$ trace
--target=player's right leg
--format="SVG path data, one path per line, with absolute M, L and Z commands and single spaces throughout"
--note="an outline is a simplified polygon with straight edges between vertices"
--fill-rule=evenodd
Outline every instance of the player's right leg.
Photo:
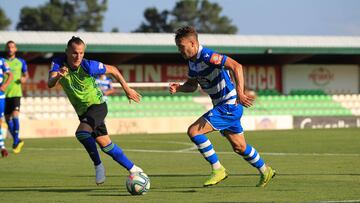
M 4 137 L 2 133 L 1 127 L 2 123 L 2 120 L 0 120 L 0 143 L 1 157 L 6 157 L 8 156 L 8 152 L 5 146 L 5 141 Z M 0 119 L 2 119 L 1 117 Z
M 198 148 L 199 152 L 203 155 L 206 160 L 211 164 L 212 168 L 212 172 L 210 178 L 203 183 L 204 187 L 211 186 L 216 184 L 228 177 L 226 170 L 225 169 L 221 164 L 213 147 L 213 146 L 210 141 L 206 136 L 205 134 L 214 130 L 212 126 L 202 117 L 201 117 L 189 127 L 187 133 L 190 138 Z
M 5 146 L 5 141 L 4 136 L 3 136 L 1 127 L 2 123 L 2 117 L 0 117 L 0 145 L 1 155 L 2 157 L 6 157 L 8 156 L 8 152 Z
M 1 155 L 2 157 L 6 157 L 8 156 L 8 152 L 6 148 L 5 147 L 5 139 L 2 133 L 2 127 L 1 129 L 2 124 L 2 120 L 4 116 L 5 100 L 5 98 L 0 98 L 0 145 Z M 0 96 L 4 97 L 4 95 L 0 95 Z
M 90 157 L 93 162 L 95 168 L 96 178 L 96 184 L 101 184 L 105 182 L 105 171 L 104 166 L 103 166 L 97 149 L 96 142 L 94 137 L 92 137 L 92 131 L 93 131 L 89 124 L 85 123 L 80 123 L 80 124 L 76 132 L 76 137 L 79 141 L 84 147 L 88 153 Z

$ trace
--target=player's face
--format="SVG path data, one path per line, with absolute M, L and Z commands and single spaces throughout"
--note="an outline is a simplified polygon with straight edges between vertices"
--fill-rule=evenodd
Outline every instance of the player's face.
M 176 44 L 177 46 L 179 51 L 183 57 L 183 58 L 187 60 L 196 59 L 197 52 L 198 46 L 195 40 L 191 37 L 185 37 L 180 39 L 176 42 Z
M 72 66 L 74 68 L 79 67 L 84 56 L 85 46 L 84 44 L 78 44 L 74 43 L 70 46 L 72 47 L 67 48 L 66 53 L 67 57 L 67 61 L 71 67 Z
M 8 57 L 12 57 L 15 56 L 17 49 L 16 45 L 14 43 L 10 43 L 8 44 L 7 44 L 6 48 L 6 52 L 8 56 Z

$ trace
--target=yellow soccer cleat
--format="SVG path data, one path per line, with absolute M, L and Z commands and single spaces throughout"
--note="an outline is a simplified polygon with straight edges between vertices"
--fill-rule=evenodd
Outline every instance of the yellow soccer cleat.
M 221 168 L 214 170 L 213 169 L 210 177 L 207 181 L 205 181 L 203 186 L 206 187 L 211 186 L 217 184 L 221 181 L 227 178 L 228 176 L 228 175 L 225 168 L 222 165 Z
M 13 152 L 16 154 L 20 153 L 22 149 L 22 148 L 24 145 L 24 141 L 21 140 L 16 146 L 13 146 Z
M 276 171 L 272 169 L 272 168 L 268 166 L 264 174 L 261 174 L 260 180 L 258 184 L 255 186 L 260 187 L 265 187 L 271 180 L 276 175 Z

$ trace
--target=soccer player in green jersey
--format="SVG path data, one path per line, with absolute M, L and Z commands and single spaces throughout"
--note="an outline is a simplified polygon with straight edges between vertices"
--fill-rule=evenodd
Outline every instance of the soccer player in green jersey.
M 19 123 L 20 102 L 22 95 L 22 85 L 26 82 L 28 78 L 28 74 L 26 62 L 22 58 L 16 57 L 17 48 L 14 41 L 8 41 L 6 44 L 6 55 L 7 53 L 6 63 L 8 64 L 13 75 L 13 79 L 7 88 L 5 92 L 6 99 L 5 100 L 5 118 L 8 125 L 9 132 L 10 132 L 13 138 L 13 144 L 12 148 L 14 153 L 20 153 L 24 143 L 19 137 L 20 121 Z
M 130 160 L 126 157 L 121 148 L 112 142 L 108 134 L 104 120 L 107 113 L 107 105 L 104 100 L 102 92 L 95 81 L 96 77 L 103 74 L 111 74 L 122 86 L 130 102 L 132 100 L 136 102 L 140 102 L 141 96 L 134 89 L 130 88 L 117 68 L 111 65 L 107 65 L 100 62 L 83 58 L 86 45 L 79 37 L 72 37 L 68 42 L 65 56 L 55 58 L 52 62 L 49 74 L 48 85 L 50 89 L 58 83 L 62 86 L 64 90 L 75 110 L 79 118 L 80 122 L 75 134 L 78 140 L 83 144 L 94 164 L 96 176 L 96 184 L 101 184 L 105 182 L 105 170 L 96 147 L 96 143 L 100 146 L 101 150 L 112 157 L 116 161 L 131 173 L 142 172 L 142 169 L 138 167 Z

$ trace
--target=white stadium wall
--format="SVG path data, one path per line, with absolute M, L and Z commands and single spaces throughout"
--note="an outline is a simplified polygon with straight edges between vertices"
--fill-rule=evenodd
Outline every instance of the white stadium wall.
M 106 124 L 110 135 L 132 134 L 175 133 L 186 133 L 188 127 L 199 117 L 174 117 L 172 118 L 165 117 L 161 118 L 132 118 L 106 119 Z M 76 119 L 39 120 L 23 119 L 21 125 L 21 134 L 22 138 L 40 138 L 63 137 L 70 137 L 75 136 L 74 134 L 80 121 Z M 245 131 L 258 130 L 266 130 L 289 129 L 293 129 L 293 120 L 292 116 L 244 116 L 241 121 Z M 3 129 L 6 133 L 7 126 L 3 123 Z
M 309 64 L 302 64 L 300 65 L 287 65 L 283 67 L 282 82 L 283 80 L 283 92 L 286 94 L 290 93 L 291 90 L 296 89 L 319 89 L 324 90 L 329 93 L 359 93 L 359 65 L 325 65 L 317 64 L 319 65 Z

